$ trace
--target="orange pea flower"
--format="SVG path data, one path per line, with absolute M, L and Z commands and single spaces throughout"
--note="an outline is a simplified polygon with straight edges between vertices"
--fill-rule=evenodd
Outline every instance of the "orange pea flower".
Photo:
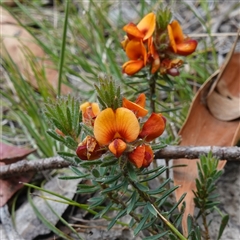
M 161 135 L 165 129 L 165 123 L 166 121 L 162 114 L 158 113 L 152 113 L 148 120 L 145 122 L 139 135 L 139 137 L 144 139 L 148 142 L 152 141 L 153 140 Z
M 129 75 L 133 75 L 139 71 L 144 67 L 146 66 L 147 60 L 147 51 L 145 45 L 144 47 L 144 42 L 149 40 L 151 44 L 152 42 L 152 36 L 155 29 L 156 23 L 156 17 L 154 13 L 149 13 L 136 25 L 132 23 L 130 23 L 124 26 L 123 29 L 127 34 L 128 37 L 121 43 L 123 48 L 126 52 L 127 55 L 129 59 L 129 61 L 125 63 L 122 67 L 123 73 L 125 73 Z
M 181 27 L 177 20 L 175 20 L 170 24 L 167 26 L 170 43 L 170 44 L 174 52 L 175 53 L 179 55 L 186 56 L 194 52 L 197 46 L 197 41 L 187 37 L 184 35 Z
M 98 104 L 96 103 L 84 102 L 86 103 L 81 104 L 80 107 L 81 112 L 82 110 L 83 123 L 85 123 L 85 124 L 93 126 L 94 120 L 99 113 L 100 113 L 100 109 Z
M 146 116 L 148 112 L 147 108 L 146 110 L 145 107 L 146 97 L 144 93 L 143 93 L 139 95 L 135 102 L 129 101 L 128 99 L 124 98 L 123 99 L 123 107 L 133 111 L 137 118 Z
M 77 148 L 76 153 L 79 158 L 83 160 L 93 160 L 98 158 L 101 157 L 102 154 L 106 152 L 104 150 L 100 148 L 100 146 L 94 137 L 88 136 L 80 143 L 79 144 Z
M 121 155 L 126 148 L 127 145 L 123 144 L 125 143 L 132 142 L 136 140 L 140 132 L 140 128 L 138 120 L 132 111 L 125 108 L 121 107 L 114 110 L 110 108 L 105 109 L 99 113 L 95 121 L 94 126 L 94 135 L 97 141 L 101 145 L 108 145 L 110 151 L 118 157 Z
M 130 40 L 126 46 L 125 50 L 128 57 L 130 61 L 126 62 L 122 67 L 123 74 L 124 73 L 125 73 L 129 75 L 133 75 L 142 69 L 146 64 L 147 58 L 147 54 L 146 50 L 142 41 L 137 39 L 132 39 L 134 40 Z
M 137 147 L 132 151 L 132 152 L 128 154 L 128 157 L 131 162 L 138 168 L 145 167 L 145 168 L 149 166 L 153 160 L 154 158 L 154 156 L 152 148 L 148 145 L 142 145 Z
M 127 34 L 129 39 L 138 38 L 143 40 L 144 41 L 151 37 L 155 29 L 156 23 L 156 17 L 154 13 L 149 13 L 136 25 L 132 23 L 130 23 L 124 26 L 123 29 Z

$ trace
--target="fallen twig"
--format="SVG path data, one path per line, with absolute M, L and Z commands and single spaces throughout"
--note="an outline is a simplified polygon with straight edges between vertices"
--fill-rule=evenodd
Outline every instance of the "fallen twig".
M 6 165 L 0 167 L 0 177 L 1 179 L 13 177 L 17 176 L 22 175 L 28 172 L 34 172 L 46 170 L 51 169 L 57 169 L 69 167 L 70 165 L 74 165 L 74 163 L 67 161 L 63 159 L 59 156 L 55 156 L 55 157 L 48 158 L 35 160 L 30 161 L 26 160 L 19 161 L 15 163 Z
M 236 161 L 240 161 L 240 147 L 228 147 L 208 146 L 168 146 L 160 150 L 155 153 L 155 158 L 160 158 L 177 159 L 181 158 L 194 159 L 199 158 L 200 155 L 208 154 L 211 151 L 213 155 L 221 160 Z
M 213 156 L 217 157 L 221 160 L 236 161 L 240 161 L 240 147 L 233 147 L 201 146 L 167 146 L 160 150 L 155 153 L 155 158 L 158 159 L 160 158 L 165 159 L 176 159 L 181 158 L 194 159 L 199 158 L 200 155 L 207 154 L 211 151 Z M 22 175 L 28 172 L 33 172 L 45 170 L 50 169 L 56 169 L 69 167 L 70 165 L 74 165 L 74 163 L 65 160 L 58 156 L 54 157 L 36 160 L 31 161 L 23 160 L 12 164 L 1 166 L 0 171 L 0 178 L 2 179 Z

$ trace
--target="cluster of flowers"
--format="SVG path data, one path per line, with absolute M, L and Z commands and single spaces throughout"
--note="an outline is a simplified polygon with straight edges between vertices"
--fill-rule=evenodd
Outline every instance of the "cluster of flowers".
M 149 142 L 160 136 L 164 132 L 166 120 L 160 113 L 152 113 L 150 117 L 144 122 L 143 119 L 148 114 L 148 110 L 144 108 L 146 99 L 145 94 L 140 94 L 135 102 L 130 101 L 124 97 L 122 107 L 116 108 L 118 109 L 107 108 L 101 111 L 98 104 L 87 102 L 81 105 L 80 108 L 82 112 L 83 121 L 88 127 L 93 128 L 93 136 L 88 135 L 83 141 L 79 143 L 76 153 L 81 160 L 93 160 L 99 158 L 108 151 L 109 151 L 118 158 L 124 154 L 137 168 L 146 167 L 150 165 L 154 158 L 153 150 L 149 144 Z
M 148 13 L 136 26 L 134 23 L 130 23 L 124 26 L 123 29 L 127 34 L 124 41 L 121 42 L 123 49 L 124 49 L 129 60 L 122 67 L 122 71 L 128 75 L 133 75 L 148 65 L 152 74 L 156 73 L 158 71 L 162 74 L 169 74 L 173 76 L 180 75 L 178 70 L 183 64 L 183 60 L 179 59 L 178 56 L 186 56 L 193 53 L 197 46 L 197 41 L 190 38 L 184 35 L 181 27 L 178 21 L 174 20 L 166 25 L 164 25 L 164 29 L 161 29 L 161 24 L 156 23 L 156 15 L 153 13 Z

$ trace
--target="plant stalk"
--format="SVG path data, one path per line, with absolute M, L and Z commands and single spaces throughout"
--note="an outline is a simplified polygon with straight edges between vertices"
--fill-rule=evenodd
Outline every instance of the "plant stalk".
M 58 96 L 62 95 L 61 94 L 61 90 L 62 78 L 63 68 L 65 53 L 66 40 L 67 30 L 68 19 L 69 5 L 70 0 L 67 0 L 66 2 L 65 13 L 64 26 L 62 39 L 61 52 L 59 64 L 59 68 L 58 83 Z

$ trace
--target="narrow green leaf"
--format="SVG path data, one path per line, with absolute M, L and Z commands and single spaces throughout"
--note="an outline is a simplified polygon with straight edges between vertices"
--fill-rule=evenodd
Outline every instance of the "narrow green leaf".
M 71 149 L 74 150 L 78 149 L 77 148 L 78 144 L 71 136 L 67 136 L 63 139 L 65 139 L 65 145 Z
M 157 218 L 153 216 L 151 220 L 150 218 L 147 223 L 143 226 L 142 230 L 146 229 L 150 227 L 154 228 L 152 227 L 156 226 L 154 225 L 155 221 L 159 218 Z
M 188 232 L 189 234 L 192 230 L 193 222 L 192 216 L 189 214 L 187 218 L 187 226 Z
M 83 184 L 79 184 L 78 187 L 78 189 L 90 189 L 98 187 L 97 185 L 91 185 Z
M 183 214 L 181 213 L 179 214 L 176 215 L 178 216 L 174 216 L 174 220 L 173 225 L 177 228 L 179 228 L 180 224 L 181 226 Z
M 106 189 L 102 190 L 102 194 L 109 193 L 107 192 L 115 191 L 121 188 L 125 183 L 125 181 L 117 185 L 115 185 Z
M 76 175 L 81 176 L 85 175 L 86 173 L 83 172 L 78 168 L 74 166 L 70 166 L 70 168 Z
M 129 228 L 133 228 L 136 223 L 136 222 L 134 218 L 132 218 L 129 224 Z
M 137 183 L 135 183 L 139 190 L 144 191 L 142 192 L 146 192 L 150 189 L 146 186 L 145 186 L 142 184 L 135 182 Z
M 144 225 L 148 219 L 149 218 L 149 214 L 146 214 L 141 220 L 138 224 L 136 228 L 134 230 L 134 235 L 137 235 L 142 229 Z
M 160 166 L 156 168 L 155 168 L 145 172 L 146 171 L 142 171 L 141 175 L 148 175 L 159 170 L 159 169 L 166 168 L 164 166 Z
M 158 198 L 156 202 L 159 203 L 160 202 L 159 206 L 161 206 L 165 200 L 166 197 L 168 196 L 178 188 L 178 186 L 176 186 L 166 191 L 162 196 Z
M 63 106 L 60 107 L 59 104 L 56 104 L 55 108 L 56 107 L 57 114 L 57 118 L 58 120 L 61 124 L 61 126 L 62 124 L 65 128 L 67 124 L 67 120 L 64 113 L 63 112 L 62 108 Z M 65 133 L 64 131 L 64 134 L 68 134 L 68 132 Z
M 65 135 L 67 132 L 65 128 L 56 118 L 52 118 L 51 120 L 56 128 L 63 132 Z
M 129 164 L 127 165 L 128 175 L 132 181 L 135 181 L 133 182 L 137 181 L 137 176 L 136 171 L 132 164 Z
M 85 167 L 87 166 L 98 165 L 102 163 L 102 160 L 93 160 L 91 161 L 84 161 L 80 163 L 80 166 Z
M 114 182 L 118 180 L 122 175 L 122 173 L 120 173 L 117 175 L 112 177 L 112 176 L 107 178 L 103 183 L 105 184 L 109 184 Z
M 60 151 L 59 150 L 58 155 L 63 156 L 74 157 L 77 155 L 75 153 L 65 152 Z
M 58 135 L 54 130 L 50 129 L 48 131 L 47 129 L 47 134 L 56 140 L 60 142 L 64 142 L 64 138 L 63 137 Z
M 147 205 L 146 205 L 149 212 L 156 217 L 157 215 L 157 214 L 156 210 L 155 210 L 150 202 L 147 202 Z
M 66 112 L 67 116 L 68 130 L 71 131 L 72 131 L 72 126 L 73 128 L 72 121 L 72 115 L 69 107 L 68 106 Z
M 92 175 L 96 178 L 100 177 L 100 173 L 99 172 L 95 167 L 92 171 Z
M 221 220 L 221 223 L 219 229 L 217 240 L 219 240 L 221 237 L 226 226 L 227 226 L 229 219 L 229 215 L 224 215 Z
M 169 212 L 169 215 L 173 214 L 172 213 L 179 205 L 184 199 L 187 193 L 184 193 L 180 198 L 178 201 L 172 208 Z
M 91 188 L 87 189 L 85 188 L 77 190 L 76 193 L 83 193 L 81 194 L 85 193 L 89 193 L 88 194 L 97 192 L 99 189 L 99 187 L 94 187 L 96 188 Z
M 130 199 L 130 201 L 127 206 L 127 214 L 128 214 L 133 210 L 135 205 L 138 200 L 139 196 L 137 192 L 135 191 L 134 191 Z
M 161 193 L 167 190 L 164 188 L 160 188 L 162 187 L 159 188 L 154 190 L 150 190 L 146 192 L 147 194 L 152 195 L 156 195 Z
M 115 218 L 113 218 L 111 222 L 109 224 L 107 228 L 108 231 L 113 227 L 118 219 L 125 215 L 126 215 L 126 209 L 124 209 L 120 211 Z
M 108 204 L 105 208 L 95 215 L 93 219 L 102 218 L 103 214 L 104 215 L 112 208 L 113 204 L 114 203 L 108 203 Z
M 166 171 L 167 167 L 163 167 L 162 169 L 161 167 L 161 170 L 156 172 L 156 173 L 140 181 L 141 182 L 146 182 L 151 180 L 155 178 L 161 174 Z
M 100 198 L 99 196 L 97 200 L 96 198 L 93 202 L 92 199 L 88 199 L 90 200 L 88 201 L 92 203 L 90 205 L 89 208 L 93 208 L 98 206 L 102 204 L 105 200 L 105 198 L 101 196 Z
M 89 176 L 89 174 L 85 174 L 87 175 L 79 176 L 62 176 L 57 179 L 66 180 L 80 179 L 85 178 Z
M 153 195 L 160 193 L 164 191 L 165 191 L 165 187 L 164 189 L 163 187 L 168 184 L 171 180 L 172 179 L 166 179 L 158 188 L 158 189 L 151 190 L 147 191 L 148 194 Z
M 216 201 L 214 202 L 207 202 L 205 205 L 205 209 L 210 209 L 214 207 L 215 206 L 219 205 L 220 202 Z
M 106 160 L 104 159 L 102 163 L 99 165 L 102 167 L 110 166 L 115 164 L 119 161 L 118 160 L 117 158 L 112 158 L 114 159 Z

